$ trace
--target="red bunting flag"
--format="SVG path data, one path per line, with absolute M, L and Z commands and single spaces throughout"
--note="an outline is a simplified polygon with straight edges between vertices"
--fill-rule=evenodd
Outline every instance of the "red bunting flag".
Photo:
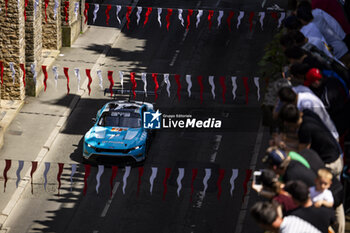
M 8 2 L 8 0 L 5 0 L 5 15 L 7 16 Z
M 141 179 L 144 172 L 144 168 L 143 167 L 139 167 L 138 170 L 139 173 L 138 176 L 137 193 L 137 196 L 139 196 L 140 187 L 141 183 Z
M 191 189 L 190 202 L 192 202 L 192 200 L 194 189 L 194 181 L 198 173 L 198 169 L 197 168 L 193 168 L 192 171 L 191 187 Z
M 127 20 L 127 29 L 129 29 L 130 20 L 130 16 L 132 9 L 132 7 L 131 6 L 127 6 L 126 18 Z
M 37 168 L 38 162 L 36 161 L 32 161 L 32 165 L 30 174 L 31 178 L 31 192 L 33 195 L 33 175 L 35 172 Z
M 91 72 L 90 74 L 91 70 L 90 69 L 86 69 L 86 74 L 88 78 L 89 81 L 88 82 L 87 88 L 88 88 L 89 94 L 90 96 L 91 90 L 91 85 L 92 81 Z
M 4 182 L 4 192 L 5 192 L 7 180 L 8 180 L 7 173 L 9 170 L 11 166 L 11 160 L 6 159 L 5 162 L 5 167 L 3 172 Z
M 221 76 L 219 82 L 220 80 L 220 82 L 222 89 L 222 93 L 223 103 L 227 102 L 226 101 L 225 95 L 226 93 L 226 87 L 225 80 L 225 76 Z
M 111 94 L 111 98 L 113 95 L 113 88 L 114 84 L 113 75 L 113 71 L 108 71 L 108 79 L 110 83 L 109 89 Z
M 3 61 L 0 61 L 0 68 L 1 82 L 1 87 L 3 84 L 3 76 L 4 70 Z
M 148 7 L 147 10 L 146 14 L 145 15 L 144 26 L 145 26 L 149 19 L 149 15 L 150 15 L 152 11 L 152 7 Z
M 225 171 L 224 169 L 219 169 L 219 176 L 217 182 L 218 191 L 217 198 L 219 201 L 222 192 L 222 188 L 221 184 L 223 179 L 224 179 Z
M 188 31 L 190 24 L 190 17 L 192 16 L 193 12 L 193 10 L 192 9 L 188 9 L 187 22 L 186 30 L 187 29 Z
M 229 16 L 227 18 L 227 24 L 230 32 L 231 30 L 231 21 L 234 15 L 234 11 L 230 11 L 229 14 Z
M 136 98 L 136 94 L 135 90 L 137 86 L 137 84 L 135 78 L 135 72 L 131 72 L 130 75 L 130 80 L 132 84 L 132 90 L 134 98 L 134 99 Z
M 252 31 L 253 23 L 253 18 L 255 14 L 254 12 L 250 12 L 249 22 L 250 24 L 250 29 L 249 27 L 250 31 Z
M 106 16 L 106 25 L 108 26 L 109 25 L 109 21 L 110 17 L 109 13 L 112 7 L 110 4 L 108 4 L 105 12 Z
M 165 200 L 165 198 L 167 191 L 167 181 L 170 176 L 171 170 L 171 168 L 166 168 L 166 171 L 165 176 L 163 182 L 164 191 L 163 192 L 163 200 Z
M 180 79 L 180 75 L 176 74 L 175 76 L 175 80 L 177 84 L 178 88 L 177 89 L 177 93 L 178 99 L 180 102 L 181 95 L 180 97 L 181 86 Z
M 155 97 L 155 101 L 156 101 L 158 97 L 158 93 L 157 93 L 159 86 L 157 79 L 157 75 L 159 74 L 156 73 L 152 73 L 152 77 L 155 84 L 155 90 L 154 88 Z
M 27 18 L 26 13 L 26 8 L 28 5 L 28 0 L 25 0 L 24 13 L 23 11 L 25 22 Z
M 44 91 L 46 91 L 47 85 L 48 74 L 46 68 L 46 66 L 44 65 L 42 65 L 42 69 L 44 76 L 44 81 L 43 79 L 44 87 Z
M 90 3 L 85 3 L 84 15 L 85 19 L 84 23 L 86 24 L 88 19 L 87 12 L 88 14 L 89 4 Z
M 85 169 L 84 182 L 83 194 L 84 196 L 86 195 L 87 187 L 87 180 L 90 174 L 91 170 L 91 165 L 89 164 L 84 164 Z
M 58 163 L 58 172 L 57 176 L 58 186 L 58 195 L 60 195 L 61 181 L 61 176 L 63 171 L 64 165 L 63 163 Z
M 69 68 L 68 67 L 64 67 L 64 73 L 66 77 L 67 81 L 67 93 L 68 95 L 70 91 L 69 82 L 69 76 L 68 72 Z
M 45 13 L 45 21 L 47 24 L 47 9 L 49 2 L 49 0 L 44 0 L 45 2 L 45 11 L 44 9 Z
M 271 12 L 271 17 L 275 19 L 276 20 L 278 20 L 278 16 L 277 12 Z
M 20 64 L 20 67 L 23 73 L 23 77 L 22 78 L 24 86 L 25 88 L 26 84 L 26 81 L 25 80 L 26 74 L 24 64 Z
M 65 2 L 64 6 L 65 4 L 64 8 L 65 18 L 65 23 L 68 23 L 68 17 L 69 11 L 68 13 L 69 9 L 69 1 L 65 1 Z
M 112 166 L 112 174 L 110 178 L 110 189 L 111 189 L 110 193 L 110 197 L 112 197 L 113 193 L 113 183 L 118 171 L 118 166 L 114 166 L 116 165 Z
M 202 82 L 203 78 L 202 76 L 197 76 L 197 78 L 200 88 L 200 95 L 201 105 L 203 102 L 203 88 L 204 90 L 203 84 L 203 80 Z
M 247 192 L 247 186 L 252 174 L 252 170 L 250 169 L 246 169 L 246 175 L 245 179 L 243 183 L 244 193 L 243 192 L 242 202 L 244 202 L 244 198 Z
M 166 26 L 168 31 L 169 31 L 170 23 L 170 18 L 172 14 L 173 10 L 173 9 L 168 8 L 167 11 L 166 19 L 167 25 L 168 26 Z
M 209 10 L 208 19 L 208 21 L 209 25 L 208 23 L 209 29 L 211 29 L 212 25 L 212 20 L 214 12 L 213 10 Z
M 245 94 L 246 104 L 248 104 L 248 98 L 249 92 L 248 77 L 243 77 L 243 80 L 245 88 Z

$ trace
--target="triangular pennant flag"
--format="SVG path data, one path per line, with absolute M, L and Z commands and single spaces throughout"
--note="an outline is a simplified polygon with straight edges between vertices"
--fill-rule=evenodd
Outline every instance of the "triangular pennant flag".
M 121 7 L 122 6 L 118 5 L 115 7 L 117 8 L 116 11 L 116 16 L 119 23 L 119 25 L 121 25 L 121 21 L 119 17 L 119 12 L 121 11 Z
M 160 27 L 162 26 L 161 19 L 162 8 L 158 8 L 157 10 L 158 16 L 158 20 Z
M 44 178 L 44 188 L 46 191 L 47 179 L 47 175 L 49 171 L 50 167 L 50 163 L 49 162 L 45 162 L 45 169 L 43 174 Z
M 34 86 L 35 84 L 36 86 L 36 76 L 37 78 L 36 66 L 33 62 L 31 65 L 31 71 L 33 75 Z
M 87 190 L 87 180 L 90 174 L 91 170 L 91 165 L 89 164 L 84 164 L 85 171 L 84 178 L 84 183 L 83 194 L 85 197 Z
M 102 91 L 103 89 L 103 83 L 102 85 L 103 81 L 102 72 L 101 70 L 97 70 L 97 75 L 99 79 L 99 85 L 101 89 Z
M 134 99 L 136 98 L 136 94 L 135 90 L 137 86 L 137 84 L 135 78 L 135 72 L 131 72 L 130 75 L 130 80 L 132 84 L 132 90 L 134 98 Z
M 45 16 L 45 21 L 47 24 L 47 9 L 49 1 L 50 0 L 44 0 L 45 4 L 45 10 L 44 8 Z
M 191 90 L 192 86 L 191 75 L 186 75 L 186 81 L 188 86 L 187 90 L 188 92 L 188 96 L 191 97 Z
M 167 181 L 170 176 L 171 170 L 171 168 L 164 168 L 166 169 L 165 172 L 165 176 L 163 182 L 164 191 L 163 192 L 163 200 L 164 202 L 165 198 L 167 191 Z
M 191 187 L 190 202 L 192 202 L 192 200 L 194 189 L 194 181 L 198 173 L 198 169 L 197 168 L 193 168 L 192 171 Z
M 233 196 L 233 191 L 235 187 L 234 184 L 235 179 L 238 177 L 238 169 L 232 169 L 232 175 L 230 179 L 230 183 L 231 187 L 230 191 L 230 195 Z
M 243 81 L 245 89 L 245 94 L 246 104 L 248 104 L 249 89 L 248 81 L 248 77 L 243 77 Z
M 127 22 L 127 29 L 129 29 L 130 21 L 130 15 L 132 10 L 132 6 L 127 6 L 126 18 Z
M 88 79 L 88 85 L 87 85 L 89 96 L 91 92 L 91 82 L 92 84 L 91 70 L 90 69 L 86 69 L 86 75 Z
M 286 13 L 285 12 L 281 12 L 280 15 L 279 19 L 278 20 L 278 26 L 276 27 L 280 28 L 282 24 L 282 22 L 284 19 L 286 15 Z
M 138 174 L 139 172 L 138 176 L 137 191 L 137 196 L 139 195 L 141 183 L 141 179 L 144 172 L 144 168 L 143 167 L 139 167 L 138 170 Z
M 171 84 L 169 80 L 169 74 L 165 74 L 163 75 L 164 77 L 164 83 L 166 83 L 167 87 L 166 85 L 167 94 L 168 92 L 168 97 L 170 97 L 170 88 Z
M 218 191 L 217 198 L 219 201 L 222 191 L 222 185 L 221 185 L 223 178 L 224 180 L 225 170 L 223 169 L 219 169 L 219 176 L 217 182 Z
M 246 175 L 245 179 L 243 183 L 244 193 L 243 192 L 242 202 L 244 202 L 244 198 L 247 193 L 248 189 L 248 185 L 247 187 L 249 181 L 252 174 L 252 170 L 250 169 L 246 169 Z
M 77 79 L 77 91 L 81 90 L 80 89 L 80 83 L 81 79 L 80 72 L 79 68 L 74 68 L 74 72 Z
M 57 88 L 58 78 L 58 67 L 57 66 L 53 66 L 52 69 L 54 77 L 55 84 L 55 88 Z
M 180 97 L 181 86 L 180 79 L 180 75 L 176 74 L 175 74 L 174 78 L 175 76 L 175 80 L 176 82 L 178 87 L 177 88 L 177 93 L 178 99 L 180 102 L 181 96 Z
M 153 167 L 151 168 L 152 172 L 149 180 L 150 184 L 150 194 L 152 195 L 154 180 L 155 179 L 157 175 L 158 169 L 157 167 Z
M 69 82 L 69 76 L 68 72 L 69 68 L 68 67 L 64 67 L 64 73 L 67 80 L 67 95 L 68 95 L 70 91 Z
M 152 7 L 148 7 L 145 15 L 144 26 L 146 25 L 149 19 L 149 17 L 152 11 Z
M 146 73 L 142 73 L 141 76 L 142 82 L 143 80 L 144 88 L 145 95 L 147 98 L 147 74 Z
M 99 10 L 99 4 L 94 4 L 93 19 L 93 23 L 94 25 L 97 18 L 97 13 Z
M 98 192 L 100 184 L 100 179 L 104 171 L 104 165 L 98 165 L 98 171 L 96 175 L 96 183 L 97 181 L 96 186 L 95 190 L 96 188 L 96 192 L 98 195 Z
M 259 20 L 261 27 L 262 31 L 263 29 L 264 22 L 263 21 L 265 17 L 265 12 L 259 12 Z
M 65 19 L 65 23 L 68 23 L 68 19 L 69 9 L 69 1 L 65 1 L 64 3 L 64 7 Z M 96 3 L 95 6 L 97 5 Z
M 47 73 L 46 66 L 44 65 L 42 65 L 42 69 L 44 76 L 44 81 L 43 79 L 44 87 L 44 93 L 46 91 L 47 85 L 48 74 Z
M 185 172 L 184 168 L 178 168 L 178 172 L 177 183 L 178 188 L 177 189 L 177 194 L 178 198 L 180 196 L 180 192 L 182 188 L 182 182 L 181 182 L 184 176 L 184 172 Z
M 113 71 L 108 71 L 108 79 L 110 83 L 109 90 L 112 98 L 113 94 L 113 88 L 114 84 L 113 75 Z
M 139 25 L 139 20 L 140 22 L 141 15 L 143 8 L 139 6 L 137 8 L 137 14 L 136 12 L 137 20 L 137 25 Z
M 20 64 L 20 68 L 21 68 L 23 74 L 22 79 L 24 87 L 26 86 L 26 80 L 25 82 L 26 73 L 25 69 L 24 64 Z
M 24 13 L 23 11 L 25 22 L 27 20 L 26 9 L 28 5 L 28 0 L 25 0 L 24 11 Z
M 24 165 L 24 161 L 23 160 L 19 160 L 18 163 L 18 167 L 16 173 L 17 178 L 16 183 L 16 188 L 18 188 L 18 185 L 21 179 L 21 178 L 20 174 L 22 170 Z
M 211 175 L 211 170 L 210 168 L 206 168 L 205 171 L 205 175 L 203 179 L 203 185 L 204 187 L 203 192 L 203 196 L 205 196 L 206 191 L 208 187 L 208 180 L 210 179 Z
M 112 174 L 110 178 L 110 191 L 111 189 L 110 193 L 110 197 L 112 197 L 113 193 L 113 183 L 118 171 L 118 167 L 116 166 L 112 166 Z
M 168 31 L 169 31 L 170 23 L 170 18 L 172 14 L 173 10 L 173 9 L 168 8 L 167 11 L 166 19 L 167 25 L 166 24 L 167 30 Z
M 231 30 L 231 21 L 234 15 L 234 11 L 230 11 L 229 13 L 229 17 L 228 15 L 226 22 L 227 20 L 227 24 L 228 26 L 230 32 Z
M 217 19 L 218 25 L 218 27 L 220 27 L 222 18 L 224 14 L 225 13 L 221 10 L 220 9 L 219 14 Z
M 158 93 L 157 93 L 159 86 L 157 79 L 157 75 L 159 74 L 156 73 L 152 73 L 152 77 L 155 84 L 154 92 L 155 94 L 155 101 L 156 101 L 158 97 Z
M 249 26 L 250 31 L 252 31 L 253 25 L 253 18 L 255 14 L 254 12 L 250 12 L 249 22 L 250 24 L 250 28 Z
M 188 31 L 190 24 L 190 17 L 192 16 L 193 12 L 193 10 L 192 9 L 188 9 L 187 20 L 187 24 L 186 28 Z
M 124 74 L 122 71 L 119 71 L 120 80 L 122 89 L 122 95 L 123 93 L 123 88 Z
M 106 25 L 108 26 L 109 25 L 109 21 L 110 17 L 109 13 L 112 7 L 110 4 L 108 4 L 105 12 L 106 16 Z
M 87 12 L 88 14 L 89 4 L 90 3 L 85 3 L 84 16 L 85 17 L 84 24 L 86 24 L 88 19 Z
M 178 9 L 178 18 L 180 21 L 182 26 L 184 26 L 184 22 L 183 15 L 182 16 L 183 10 L 182 9 Z
M 259 102 L 260 98 L 260 90 L 259 77 L 254 77 L 254 83 L 257 88 L 257 99 Z
M 226 87 L 225 80 L 225 76 L 221 76 L 220 78 L 220 82 L 222 89 L 222 93 L 223 103 L 227 102 L 226 101 L 225 95 L 226 93 Z
M 213 10 L 209 10 L 208 13 L 208 24 L 210 30 L 212 26 L 212 20 L 214 12 Z
M 37 168 L 38 162 L 36 161 L 32 161 L 31 163 L 32 165 L 30 174 L 31 180 L 31 192 L 33 195 L 33 175 L 35 172 Z
M 211 92 L 214 100 L 215 98 L 215 89 L 214 76 L 209 76 L 209 83 L 211 87 Z
M 244 11 L 240 11 L 239 15 L 237 19 L 237 29 L 238 29 L 241 23 L 241 21 L 244 16 Z
M 59 167 L 57 176 L 58 186 L 58 195 L 60 195 L 61 181 L 61 176 L 63 171 L 64 165 L 63 163 L 58 163 L 58 167 Z
M 236 76 L 232 76 L 231 78 L 232 84 L 232 89 L 233 101 L 236 97 L 237 83 L 236 84 L 237 77 Z
M 197 17 L 196 15 L 197 20 L 196 23 L 196 27 L 197 29 L 200 22 L 200 20 L 203 14 L 203 10 L 198 10 Z
M 200 87 L 200 95 L 201 105 L 203 102 L 203 89 L 204 91 L 203 82 L 203 77 L 201 76 L 197 76 L 198 83 Z
M 5 167 L 3 172 L 4 182 L 4 193 L 6 189 L 6 185 L 8 180 L 7 173 L 9 170 L 11 166 L 11 160 L 6 159 L 5 162 Z
M 123 194 L 125 194 L 125 190 L 127 185 L 127 179 L 130 174 L 131 168 L 130 166 L 125 166 L 125 172 L 123 178 L 123 186 L 122 191 L 123 189 Z
M 15 76 L 16 72 L 14 68 L 14 63 L 13 62 L 9 62 L 10 70 L 11 70 L 11 74 L 13 82 L 14 85 L 15 83 Z
M 74 175 L 76 172 L 77 168 L 77 164 L 71 164 L 71 172 L 70 179 L 71 185 L 70 190 L 72 193 L 73 183 L 73 179 Z

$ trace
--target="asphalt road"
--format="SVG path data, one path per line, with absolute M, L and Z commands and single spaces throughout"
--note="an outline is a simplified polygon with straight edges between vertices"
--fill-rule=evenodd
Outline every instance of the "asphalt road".
M 92 96 L 84 95 L 77 105 L 63 130 L 56 139 L 44 161 L 52 162 L 46 191 L 43 186 L 44 178 L 36 180 L 32 194 L 29 186 L 4 225 L 10 233 L 37 232 L 153 232 L 157 233 L 198 232 L 203 233 L 216 232 L 259 232 L 256 224 L 250 219 L 247 209 L 256 201 L 257 197 L 254 193 L 248 193 L 243 203 L 244 185 L 247 169 L 260 168 L 259 158 L 265 148 L 268 136 L 261 126 L 261 116 L 255 90 L 250 92 L 248 105 L 245 104 L 245 93 L 241 77 L 249 77 L 249 84 L 252 90 L 254 86 L 252 78 L 258 73 L 257 63 L 263 53 L 263 44 L 270 40 L 277 24 L 271 19 L 266 19 L 263 32 L 254 20 L 254 29 L 249 31 L 248 16 L 243 20 L 240 29 L 229 32 L 224 24 L 219 28 L 214 27 L 209 32 L 205 14 L 198 28 L 194 27 L 194 20 L 188 32 L 179 24 L 177 17 L 173 16 L 169 32 L 164 27 L 159 28 L 155 12 L 145 27 L 136 27 L 134 17 L 129 30 L 123 29 L 116 44 L 110 49 L 101 67 L 103 74 L 113 69 L 116 86 L 120 86 L 117 71 L 122 70 L 126 73 L 125 89 L 130 86 L 128 72 L 148 72 L 148 89 L 153 90 L 154 86 L 150 73 L 159 73 L 160 91 L 156 106 L 163 113 L 191 114 L 197 117 L 214 117 L 223 121 L 223 128 L 219 130 L 164 129 L 158 131 L 152 143 L 138 193 L 139 167 L 132 168 L 124 194 L 122 188 L 125 169 L 120 167 L 114 184 L 113 195 L 110 200 L 110 184 L 111 168 L 106 167 L 102 176 L 98 194 L 95 191 L 97 167 L 92 167 L 86 195 L 82 196 L 84 169 L 81 158 L 83 134 L 92 126 L 91 118 L 95 116 L 98 109 L 110 99 L 102 93 L 95 81 Z M 141 0 L 138 5 L 145 6 L 216 9 L 214 8 L 254 11 L 262 9 L 253 1 L 175 1 L 157 1 Z M 212 99 L 209 84 L 206 80 L 208 75 L 225 76 L 227 84 L 230 76 L 238 76 L 237 98 L 233 101 L 230 89 L 232 85 L 227 85 L 226 103 L 222 104 L 220 84 L 216 78 L 216 100 Z M 204 103 L 200 104 L 198 84 L 196 85 L 196 75 L 204 75 Z M 183 86 L 181 93 L 181 102 L 176 97 L 176 84 L 172 74 L 180 74 Z M 203 181 L 205 168 L 212 168 L 212 173 L 205 196 L 203 194 Z M 62 176 L 62 186 L 58 196 L 57 171 L 57 163 L 64 163 L 65 167 Z M 171 87 L 171 97 L 167 96 L 166 87 L 161 83 L 163 73 L 170 73 Z M 191 73 L 193 82 L 192 97 L 188 99 L 184 77 Z M 183 188 L 177 197 L 177 184 L 178 168 L 184 168 Z M 222 192 L 219 201 L 217 183 L 220 168 L 226 170 L 222 185 Z M 232 196 L 230 194 L 230 179 L 233 168 L 239 170 Z M 149 180 L 153 167 L 157 167 L 158 171 L 151 195 Z M 70 164 L 78 164 L 78 169 L 70 185 Z M 163 181 L 169 168 L 171 169 L 165 199 Z M 101 49 L 98 45 L 87 48 L 95 55 L 101 54 Z M 191 201 L 191 181 L 193 169 L 199 169 L 193 183 L 193 192 Z M 142 82 L 138 74 L 137 85 L 142 91 Z M 155 97 L 151 95 L 144 100 L 153 102 Z M 42 173 L 45 167 L 41 166 L 37 173 Z M 137 95 L 137 100 L 143 100 L 143 95 Z M 109 86 L 106 79 L 103 86 Z M 77 55 L 77 59 L 83 59 Z

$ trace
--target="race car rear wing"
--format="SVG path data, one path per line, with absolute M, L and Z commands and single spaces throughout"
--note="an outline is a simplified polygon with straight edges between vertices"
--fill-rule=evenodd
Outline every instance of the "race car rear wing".
M 128 95 L 129 101 L 132 101 L 133 99 L 133 94 L 132 90 L 127 89 L 121 90 L 123 89 L 114 89 L 113 87 L 112 92 L 113 92 L 112 97 L 114 99 L 118 99 L 118 97 L 122 97 L 119 95 Z M 142 102 L 145 102 L 146 98 L 146 97 L 150 96 L 154 96 L 155 94 L 155 93 L 151 91 L 143 92 L 145 91 L 135 90 L 136 95 L 141 96 L 139 95 L 143 95 Z M 109 88 L 106 88 L 104 91 L 104 96 L 106 96 L 106 94 L 110 94 L 111 92 Z M 160 92 L 158 91 L 157 93 L 159 94 Z

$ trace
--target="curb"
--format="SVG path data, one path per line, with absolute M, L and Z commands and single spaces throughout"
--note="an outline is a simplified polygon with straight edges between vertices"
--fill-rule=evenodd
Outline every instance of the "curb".
M 69 117 L 75 108 L 82 96 L 86 93 L 86 89 L 79 89 L 76 96 L 73 99 L 68 108 L 63 114 L 63 115 L 59 120 L 40 151 L 37 156 L 34 160 L 38 162 L 38 168 L 40 167 L 44 159 L 61 130 L 65 125 Z M 11 212 L 21 197 L 27 185 L 31 182 L 30 171 L 28 168 L 28 170 L 23 178 L 20 182 L 18 187 L 14 193 L 6 206 L 2 211 L 0 215 L 0 231 L 3 230 L 3 226 Z M 117 41 L 123 28 L 124 28 L 126 21 L 125 17 L 121 26 L 120 31 L 116 33 L 117 35 L 113 37 L 105 47 L 101 55 L 99 56 L 91 70 L 92 71 L 96 71 L 99 66 L 99 64 L 103 64 L 103 60 L 105 59 L 107 54 Z M 88 80 L 86 79 L 80 88 L 87 86 Z M 133 4 L 133 10 L 139 1 L 137 0 Z M 23 106 L 24 101 L 21 105 Z

